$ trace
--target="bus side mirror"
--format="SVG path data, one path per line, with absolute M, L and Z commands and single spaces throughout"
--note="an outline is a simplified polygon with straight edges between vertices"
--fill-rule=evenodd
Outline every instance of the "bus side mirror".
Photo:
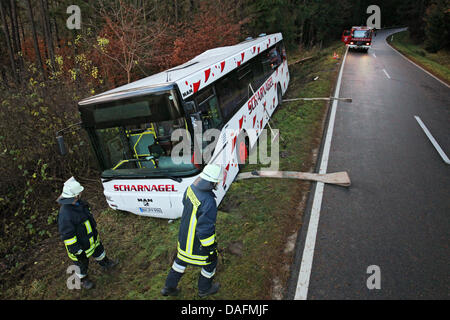
M 62 133 L 63 132 L 73 127 L 78 126 L 80 130 L 82 122 L 78 122 L 58 131 L 56 134 L 57 135 L 56 137 L 58 149 L 59 154 L 62 156 L 66 155 L 67 153 L 67 151 Z
M 65 156 L 67 154 L 67 150 L 65 145 L 64 138 L 62 135 L 56 137 L 58 149 L 58 151 L 61 156 Z

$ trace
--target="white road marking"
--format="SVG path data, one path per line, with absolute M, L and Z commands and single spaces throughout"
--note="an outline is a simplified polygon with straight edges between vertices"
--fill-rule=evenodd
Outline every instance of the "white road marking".
M 418 116 L 414 116 L 414 117 L 421 127 L 422 129 L 425 133 L 430 141 L 438 152 L 441 157 L 446 164 L 450 164 L 450 160 L 448 157 L 439 145 L 425 125 L 422 121 Z
M 386 44 L 393 50 L 402 57 L 406 60 L 408 61 L 435 79 L 444 85 L 448 88 L 450 88 L 450 85 L 446 83 L 431 73 L 415 63 L 411 60 L 405 56 L 388 43 L 385 38 L 385 40 Z
M 373 57 L 377 58 L 375 53 L 372 53 Z
M 319 220 L 324 188 L 324 182 L 317 182 L 314 197 L 304 248 L 302 258 L 294 300 L 306 300 L 309 286 L 310 274 L 311 274 L 313 258 Z M 322 174 L 326 173 L 328 162 L 333 131 L 338 101 L 334 99 L 332 106 L 329 123 L 320 166 L 319 173 Z M 339 97 L 343 71 L 348 50 L 348 47 L 347 47 L 338 77 L 334 96 Z
M 383 71 L 387 77 L 388 79 L 392 79 L 391 78 L 385 69 L 383 69 Z

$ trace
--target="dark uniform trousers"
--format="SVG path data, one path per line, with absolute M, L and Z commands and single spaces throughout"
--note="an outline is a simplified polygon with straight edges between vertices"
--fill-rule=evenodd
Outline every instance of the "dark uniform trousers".
M 87 276 L 88 269 L 89 265 L 89 259 L 84 252 L 83 254 L 79 255 L 76 256 L 78 260 L 74 261 L 73 261 L 75 265 L 79 267 L 80 269 L 80 274 L 76 273 L 79 278 L 83 278 Z M 106 254 L 106 253 L 103 246 L 101 242 L 100 242 L 93 252 L 92 256 L 101 266 Z
M 183 213 L 181 219 L 178 240 L 177 255 L 166 279 L 166 288 L 176 288 L 185 271 L 187 265 L 199 266 L 202 268 L 198 280 L 198 290 L 202 292 L 208 291 L 211 287 L 217 264 L 217 253 L 214 259 L 206 249 L 215 244 L 215 225 L 217 213 L 217 208 L 214 194 L 212 191 L 213 183 L 201 179 L 198 184 L 189 186 L 185 192 L 183 199 Z
M 191 265 L 181 260 L 177 257 L 174 262 L 166 280 L 165 286 L 168 288 L 176 288 L 179 282 L 183 275 L 187 265 Z M 203 292 L 210 289 L 217 264 L 217 259 L 207 265 L 203 266 L 199 276 L 198 283 L 198 289 Z M 197 264 L 193 266 L 198 266 Z
M 89 257 L 93 256 L 100 265 L 105 265 L 109 259 L 105 259 L 106 255 L 104 248 L 99 238 L 96 227 L 96 223 L 90 211 L 88 204 L 81 200 L 75 201 L 75 198 L 59 198 L 58 201 L 62 206 L 61 206 L 58 218 L 58 227 L 61 237 L 64 242 L 69 257 L 74 264 L 80 268 L 76 273 L 79 278 L 83 278 L 87 276 L 89 261 Z M 82 254 L 77 254 L 80 250 Z

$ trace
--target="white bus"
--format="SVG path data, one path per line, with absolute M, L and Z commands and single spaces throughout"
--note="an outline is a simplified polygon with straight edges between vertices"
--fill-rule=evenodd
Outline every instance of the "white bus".
M 216 142 L 210 162 L 218 161 L 220 153 L 229 153 L 229 162 L 223 165 L 224 179 L 215 191 L 218 206 L 238 173 L 239 166 L 255 143 L 270 117 L 275 110 L 288 86 L 289 76 L 287 60 L 281 32 L 247 40 L 236 45 L 211 49 L 182 65 L 83 100 L 78 103 L 82 125 L 86 130 L 102 171 L 101 177 L 107 202 L 111 208 L 130 212 L 139 215 L 170 219 L 180 218 L 182 211 L 182 197 L 185 190 L 200 174 L 202 167 L 190 158 L 180 164 L 170 153 L 178 143 L 170 138 L 173 130 L 181 128 L 189 135 L 193 136 L 195 121 L 200 121 L 204 130 L 214 128 L 220 130 L 220 138 Z

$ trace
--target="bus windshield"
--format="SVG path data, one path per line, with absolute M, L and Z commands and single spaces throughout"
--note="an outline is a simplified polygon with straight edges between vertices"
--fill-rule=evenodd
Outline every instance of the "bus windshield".
M 179 128 L 183 137 L 190 137 L 189 130 L 176 94 L 175 90 L 159 92 L 144 96 L 136 97 L 94 105 L 79 107 L 83 122 L 88 131 L 101 166 L 104 170 L 102 176 L 103 178 L 122 176 L 148 177 L 153 176 L 167 176 L 172 177 L 190 175 L 198 170 L 191 161 L 188 155 L 184 156 L 182 152 L 172 153 L 176 145 L 182 141 L 172 141 L 172 133 Z

